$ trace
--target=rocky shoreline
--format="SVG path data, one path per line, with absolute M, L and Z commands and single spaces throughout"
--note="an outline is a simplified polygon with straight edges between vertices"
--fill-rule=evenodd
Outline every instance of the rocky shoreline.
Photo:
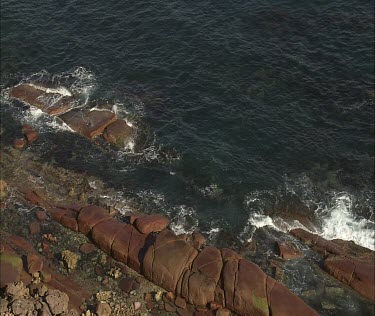
M 269 249 L 262 252 L 262 241 L 258 236 L 239 253 L 227 248 L 220 249 L 205 243 L 204 237 L 198 233 L 176 236 L 168 227 L 169 219 L 160 215 L 147 215 L 135 204 L 127 205 L 128 212 L 111 200 L 100 198 L 111 195 L 115 191 L 94 177 L 43 163 L 37 155 L 23 148 L 38 141 L 38 133 L 32 126 L 22 126 L 22 139 L 15 136 L 12 142 L 1 143 L 1 252 L 0 256 L 1 282 L 1 314 L 8 315 L 173 315 L 254 315 L 338 315 L 335 304 L 322 306 L 318 312 L 311 308 L 308 296 L 302 296 L 306 303 L 281 283 L 284 262 L 296 262 L 310 251 L 314 252 L 321 266 L 314 264 L 323 278 L 334 278 L 333 287 L 323 289 L 334 297 L 351 295 L 363 313 L 371 316 L 374 304 L 374 252 L 350 242 L 339 240 L 329 241 L 302 229 L 292 230 L 287 240 L 277 240 L 272 248 L 279 259 L 271 263 L 261 259 Z M 13 97 L 38 107 L 50 115 L 62 114 L 62 119 L 74 130 L 85 137 L 94 138 L 103 133 L 103 138 L 113 144 L 124 145 L 131 133 L 131 127 L 108 111 L 72 110 L 73 96 L 62 96 L 52 107 L 47 104 L 55 90 L 25 84 L 10 90 Z M 303 250 L 299 241 L 309 246 Z M 258 252 L 253 264 L 252 254 Z

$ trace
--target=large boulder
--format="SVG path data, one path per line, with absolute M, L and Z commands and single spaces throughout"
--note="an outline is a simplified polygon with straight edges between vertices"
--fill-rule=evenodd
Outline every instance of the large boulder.
M 117 119 L 115 114 L 113 112 L 105 110 L 91 110 L 86 109 L 82 110 L 73 110 L 60 116 L 61 119 L 72 129 L 78 133 L 86 137 L 91 138 L 95 138 L 103 132 L 105 128 Z
M 177 283 L 183 272 L 187 268 L 189 268 L 196 257 L 198 253 L 189 243 L 179 238 L 169 230 L 163 230 L 156 238 L 154 244 L 149 247 L 146 253 L 143 264 L 144 264 L 144 275 L 150 280 L 169 291 L 175 291 Z
M 103 136 L 108 142 L 113 144 L 119 147 L 123 147 L 129 142 L 133 139 L 134 133 L 134 132 L 133 128 L 128 125 L 124 120 L 118 119 L 106 127 L 104 131 Z
M 140 217 L 136 219 L 134 224 L 135 226 L 138 230 L 139 231 L 144 234 L 148 234 L 152 232 L 158 232 L 166 228 L 170 222 L 170 220 L 164 216 L 157 214 L 153 214 L 151 215 L 145 215 Z
M 70 110 L 74 106 L 76 99 L 71 95 L 62 93 L 56 89 L 50 89 L 45 87 L 41 85 L 27 84 L 21 84 L 14 87 L 10 90 L 10 95 L 15 98 L 28 104 L 38 108 L 44 112 L 51 115 L 59 115 Z

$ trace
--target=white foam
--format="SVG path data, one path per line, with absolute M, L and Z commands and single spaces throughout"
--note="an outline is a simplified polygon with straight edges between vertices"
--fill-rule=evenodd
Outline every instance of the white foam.
M 41 90 L 47 93 L 58 94 L 62 95 L 63 96 L 72 96 L 72 93 L 65 87 L 61 86 L 57 88 L 48 88 L 40 85 L 36 85 L 31 83 L 26 84 L 40 90 Z
M 352 197 L 347 193 L 343 192 L 335 194 L 332 206 L 325 210 L 326 216 L 323 215 L 322 231 L 321 235 L 327 239 L 340 239 L 353 241 L 357 244 L 370 249 L 375 250 L 375 223 L 362 217 L 355 216 L 352 212 Z
M 375 224 L 373 221 L 357 216 L 353 213 L 353 197 L 345 191 L 338 193 L 333 193 L 330 203 L 325 207 L 316 210 L 317 217 L 322 219 L 322 223 L 318 230 L 312 232 L 318 234 L 327 240 L 338 239 L 352 241 L 359 245 L 370 249 L 375 250 Z M 287 221 L 279 217 L 272 218 L 258 210 L 251 213 L 247 222 L 243 230 L 240 234 L 240 238 L 244 241 L 250 241 L 256 229 L 264 227 L 269 227 L 275 230 L 286 233 L 291 230 L 297 228 L 301 228 L 308 231 L 311 231 L 297 220 Z M 247 198 L 246 203 L 253 203 L 257 201 L 257 197 L 252 196 Z
M 194 232 L 198 226 L 199 221 L 198 220 L 196 212 L 194 208 L 185 205 L 181 205 L 172 209 L 167 213 L 171 219 L 170 229 L 177 235 L 186 234 L 190 234 Z

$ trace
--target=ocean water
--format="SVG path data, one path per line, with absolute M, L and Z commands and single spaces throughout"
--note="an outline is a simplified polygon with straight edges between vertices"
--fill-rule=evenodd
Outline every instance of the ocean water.
M 98 177 L 115 188 L 124 199 L 138 199 L 147 212 L 164 212 L 173 219 L 172 228 L 178 233 L 200 229 L 213 243 L 230 246 L 248 242 L 256 228 L 268 225 L 280 230 L 302 225 L 285 217 L 310 216 L 320 234 L 328 238 L 346 238 L 370 248 L 374 248 L 374 62 L 374 9 L 372 1 L 244 1 L 111 1 L 95 0 L 39 1 L 9 0 L 1 4 L 1 83 L 3 90 L 21 81 L 36 82 L 51 82 L 64 93 L 78 93 L 81 97 L 80 106 L 109 106 L 137 129 L 139 138 L 118 151 L 101 144 L 92 143 L 71 133 L 68 127 L 38 111 L 26 109 L 2 94 L 1 111 L 3 118 L 11 117 L 18 122 L 32 122 L 42 133 L 41 141 L 30 149 L 38 152 L 48 162 Z

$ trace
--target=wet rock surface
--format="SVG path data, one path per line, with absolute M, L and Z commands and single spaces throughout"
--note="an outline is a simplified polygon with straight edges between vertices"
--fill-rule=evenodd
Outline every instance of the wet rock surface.
M 355 295 L 334 278 L 330 277 L 313 259 L 322 264 L 323 260 L 335 262 L 348 256 L 364 263 L 371 258 L 365 251 L 340 242 L 329 243 L 307 234 L 306 240 L 313 247 L 305 246 L 292 236 L 276 235 L 283 242 L 294 242 L 305 256 L 286 261 L 279 258 L 275 240 L 269 244 L 257 235 L 256 257 L 252 263 L 250 252 L 238 254 L 234 250 L 204 246 L 204 239 L 191 236 L 182 239 L 166 228 L 142 232 L 136 228 L 137 219 L 130 225 L 122 215 L 103 204 L 99 205 L 97 197 L 100 191 L 89 186 L 85 176 L 68 172 L 51 166 L 42 166 L 26 151 L 21 153 L 10 148 L 4 152 L 2 164 L 6 166 L 6 182 L 14 193 L 3 212 L 4 221 L 1 227 L 1 234 L 9 248 L 1 251 L 15 252 L 19 258 L 35 253 L 43 257 L 44 265 L 28 275 L 23 267 L 18 280 L 24 279 L 27 285 L 42 284 L 53 290 L 64 292 L 69 297 L 68 308 L 75 308 L 77 313 L 97 313 L 100 303 L 108 303 L 113 315 L 134 315 L 138 313 L 163 314 L 169 313 L 183 315 L 225 315 L 230 311 L 242 315 L 252 314 L 267 315 L 318 315 L 315 311 L 302 301 L 301 297 L 324 315 L 351 315 L 343 313 L 344 307 L 341 302 L 348 294 L 352 300 Z M 285 278 L 302 267 L 328 280 L 323 287 L 313 285 L 296 291 L 300 298 L 271 276 L 286 284 L 296 284 Z M 364 315 L 371 314 L 371 302 L 355 298 L 355 309 Z M 62 260 L 62 252 L 80 254 L 75 270 Z M 37 219 L 36 211 L 42 210 L 48 215 L 39 221 L 40 231 L 30 235 L 29 224 Z M 82 244 L 95 243 L 97 251 L 79 251 Z M 37 308 L 44 308 L 46 315 L 52 312 L 49 303 L 43 300 Z M 126 291 L 121 290 L 120 284 L 123 279 L 132 280 Z M 110 291 L 110 296 L 97 299 L 95 293 Z M 371 271 L 363 267 L 358 274 L 358 280 Z M 295 272 L 295 279 L 302 284 L 306 280 Z M 153 285 L 136 272 L 143 274 L 157 285 Z M 86 202 L 76 205 L 83 193 Z M 162 296 L 164 291 L 171 291 L 174 296 Z M 274 267 L 278 267 L 279 276 L 274 275 Z M 33 182 L 29 180 L 40 178 L 44 181 Z M 24 209 L 32 210 L 25 217 Z M 318 252 L 314 258 L 312 254 L 315 248 Z M 272 266 L 269 256 L 270 252 L 273 260 Z M 43 273 L 50 276 L 43 279 Z M 318 281 L 311 279 L 311 285 Z M 63 302 L 58 307 L 65 308 Z M 28 169 L 24 167 L 28 161 Z

